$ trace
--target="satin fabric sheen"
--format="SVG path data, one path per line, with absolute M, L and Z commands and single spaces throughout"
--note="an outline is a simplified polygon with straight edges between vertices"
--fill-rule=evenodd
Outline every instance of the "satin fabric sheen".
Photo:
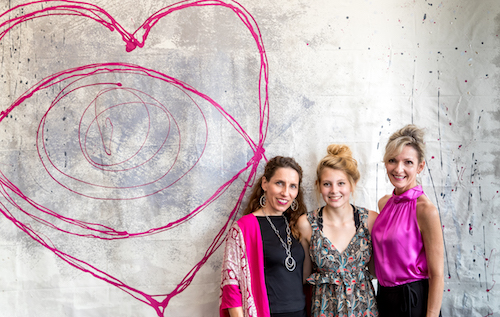
M 417 222 L 416 209 L 417 198 L 423 194 L 421 184 L 399 195 L 393 194 L 384 207 L 375 221 L 372 232 L 372 241 L 373 245 L 375 269 L 378 281 L 382 286 L 389 287 L 400 285 L 423 279 L 428 279 L 428 269 L 422 236 Z

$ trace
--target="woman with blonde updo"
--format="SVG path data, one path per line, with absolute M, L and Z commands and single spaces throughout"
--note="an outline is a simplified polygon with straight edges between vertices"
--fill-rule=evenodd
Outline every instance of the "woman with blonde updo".
M 417 181 L 417 175 L 422 172 L 425 166 L 425 146 L 423 138 L 424 132 L 414 125 L 407 125 L 392 135 L 387 143 L 384 158 L 385 165 L 389 179 L 394 187 L 393 194 L 382 197 L 378 202 L 380 213 L 372 229 L 375 270 L 379 284 L 377 299 L 381 316 L 439 317 L 444 285 L 443 270 L 444 262 L 444 245 L 439 214 L 436 208 L 423 192 L 422 187 Z
M 318 163 L 316 186 L 318 196 L 321 195 L 326 205 L 299 218 L 298 225 L 302 242 L 309 246 L 310 257 L 316 269 L 307 280 L 313 287 L 311 314 L 316 317 L 329 316 L 378 316 L 374 290 L 371 282 L 368 264 L 371 258 L 372 249 L 371 240 L 371 229 L 377 216 L 375 212 L 350 204 L 350 198 L 360 177 L 356 160 L 352 157 L 352 153 L 348 146 L 332 144 L 327 149 L 327 155 Z

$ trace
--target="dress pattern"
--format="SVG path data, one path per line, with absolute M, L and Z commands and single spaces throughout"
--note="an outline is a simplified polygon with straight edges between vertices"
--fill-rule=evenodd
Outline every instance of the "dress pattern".
M 315 317 L 341 317 L 378 316 L 374 290 L 370 278 L 368 267 L 372 252 L 371 237 L 367 226 L 368 212 L 365 208 L 356 207 L 360 218 L 360 224 L 354 236 L 345 250 L 341 254 L 318 227 L 318 210 L 306 213 L 312 228 L 312 234 L 310 246 L 310 252 L 311 258 L 316 268 L 315 272 L 306 280 L 313 285 L 312 305 L 311 314 Z
M 223 264 L 223 268 L 221 274 L 221 302 L 224 295 L 224 287 L 226 286 L 233 285 L 238 287 L 241 298 L 241 302 L 244 313 L 244 316 L 257 316 L 257 312 L 251 290 L 251 277 L 246 251 L 245 242 L 241 230 L 237 224 L 234 224 L 230 229 L 227 238 Z M 239 293 L 234 291 L 231 293 Z M 221 316 L 223 315 L 221 311 Z
M 261 237 L 261 233 L 258 220 L 253 214 L 248 214 L 240 218 L 229 230 L 227 237 L 221 273 L 221 288 L 219 304 L 220 317 L 229 317 L 228 308 L 235 307 L 243 307 L 243 317 L 270 317 L 269 305 L 265 283 L 264 270 L 263 249 Z

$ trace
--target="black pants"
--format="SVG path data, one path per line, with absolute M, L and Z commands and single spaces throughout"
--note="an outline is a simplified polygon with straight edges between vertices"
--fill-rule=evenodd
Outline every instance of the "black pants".
M 426 317 L 429 286 L 427 279 L 421 280 L 393 287 L 385 287 L 379 284 L 377 295 L 377 303 L 380 317 Z

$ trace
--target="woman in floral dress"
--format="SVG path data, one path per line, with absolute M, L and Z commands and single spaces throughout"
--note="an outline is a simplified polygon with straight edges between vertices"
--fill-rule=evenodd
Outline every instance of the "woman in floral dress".
M 298 225 L 301 235 L 302 242 L 308 244 L 311 259 L 315 267 L 314 273 L 306 279 L 313 287 L 311 312 L 313 317 L 357 316 L 378 316 L 374 290 L 371 281 L 371 276 L 368 270 L 368 264 L 371 259 L 372 249 L 370 232 L 377 215 L 374 211 L 359 207 L 350 204 L 350 198 L 360 177 L 356 161 L 352 157 L 352 153 L 348 146 L 331 144 L 327 150 L 328 154 L 318 163 L 316 187 L 318 192 L 326 203 L 326 205 L 299 218 Z

